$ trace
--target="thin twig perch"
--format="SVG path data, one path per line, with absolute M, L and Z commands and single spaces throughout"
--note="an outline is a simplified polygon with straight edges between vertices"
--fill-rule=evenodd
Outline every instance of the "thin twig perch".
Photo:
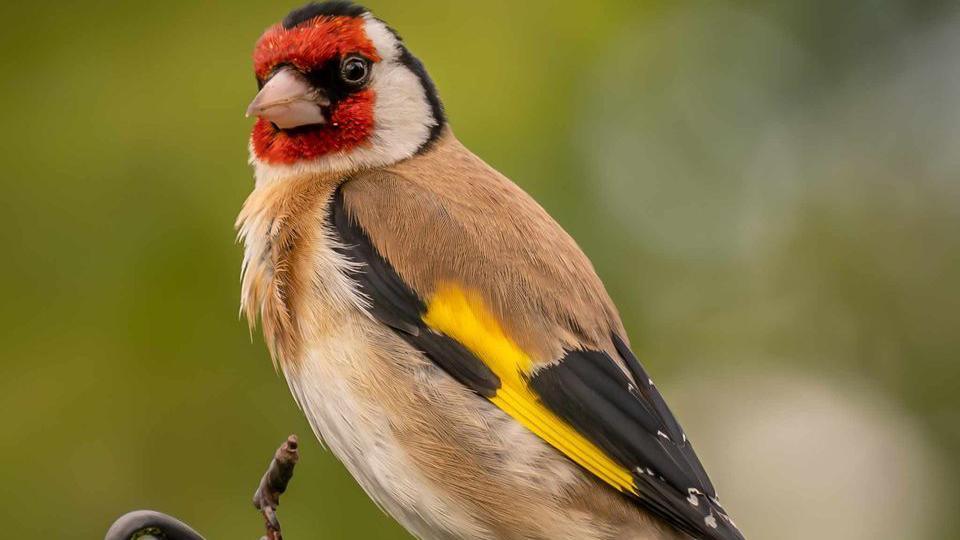
M 280 501 L 280 497 L 285 491 L 289 482 L 293 475 L 294 468 L 299 458 L 297 435 L 290 435 L 286 441 L 278 448 L 253 497 L 253 504 L 264 515 L 266 532 L 265 540 L 282 540 L 281 528 L 276 513 Z
M 282 540 L 280 525 L 276 512 L 279 503 L 280 495 L 284 493 L 293 474 L 293 470 L 299 458 L 297 435 L 290 435 L 287 439 L 276 451 L 253 497 L 254 506 L 261 512 L 265 520 L 266 533 L 265 540 Z M 106 534 L 105 540 L 134 540 L 142 538 L 161 538 L 167 540 L 205 540 L 202 536 L 184 523 L 166 514 L 149 510 L 139 510 L 127 513 L 114 522 Z

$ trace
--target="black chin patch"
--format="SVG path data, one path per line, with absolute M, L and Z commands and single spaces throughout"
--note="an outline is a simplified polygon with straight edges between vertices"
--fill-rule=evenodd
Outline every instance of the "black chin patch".
M 368 12 L 366 8 L 348 1 L 327 1 L 329 2 L 311 3 L 292 11 L 283 19 L 282 24 L 283 28 L 288 30 L 317 17 L 323 16 L 332 17 L 341 16 L 354 18 L 362 15 Z

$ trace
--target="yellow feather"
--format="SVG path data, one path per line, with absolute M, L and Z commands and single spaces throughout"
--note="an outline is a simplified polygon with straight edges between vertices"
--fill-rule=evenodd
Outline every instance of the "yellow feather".
M 501 387 L 491 401 L 535 434 L 605 482 L 621 491 L 635 492 L 631 473 L 615 462 L 600 449 L 577 432 L 574 428 L 547 409 L 527 386 L 526 381 L 532 370 L 532 360 L 504 331 L 478 294 L 466 292 L 454 284 L 442 284 L 430 300 L 423 320 L 428 326 L 458 341 L 485 363 L 500 378 Z

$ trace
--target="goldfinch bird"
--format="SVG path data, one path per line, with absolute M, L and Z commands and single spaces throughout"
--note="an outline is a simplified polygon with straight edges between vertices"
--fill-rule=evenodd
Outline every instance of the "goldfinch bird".
M 423 539 L 635 539 L 696 538 L 726 540 L 743 538 L 716 498 L 716 492 L 683 431 L 632 350 L 617 311 L 590 263 L 571 237 L 525 192 L 465 148 L 451 132 L 433 82 L 396 32 L 364 8 L 348 2 L 326 2 L 298 8 L 264 33 L 255 46 L 254 67 L 260 90 L 246 112 L 257 117 L 249 143 L 256 183 L 236 222 L 244 245 L 242 307 L 252 326 L 259 318 L 271 355 L 315 431 L 373 499 L 412 534 Z

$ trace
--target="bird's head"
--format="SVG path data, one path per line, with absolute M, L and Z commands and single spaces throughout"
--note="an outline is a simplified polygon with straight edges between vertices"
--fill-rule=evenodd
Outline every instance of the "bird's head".
M 248 116 L 258 117 L 251 134 L 251 161 L 257 169 L 258 177 L 312 171 L 349 171 L 392 164 L 413 155 L 430 144 L 440 133 L 445 123 L 443 109 L 432 82 L 419 61 L 407 49 L 397 33 L 362 7 L 343 0 L 309 4 L 288 14 L 282 22 L 267 29 L 255 46 L 254 65 L 259 91 L 247 110 Z

